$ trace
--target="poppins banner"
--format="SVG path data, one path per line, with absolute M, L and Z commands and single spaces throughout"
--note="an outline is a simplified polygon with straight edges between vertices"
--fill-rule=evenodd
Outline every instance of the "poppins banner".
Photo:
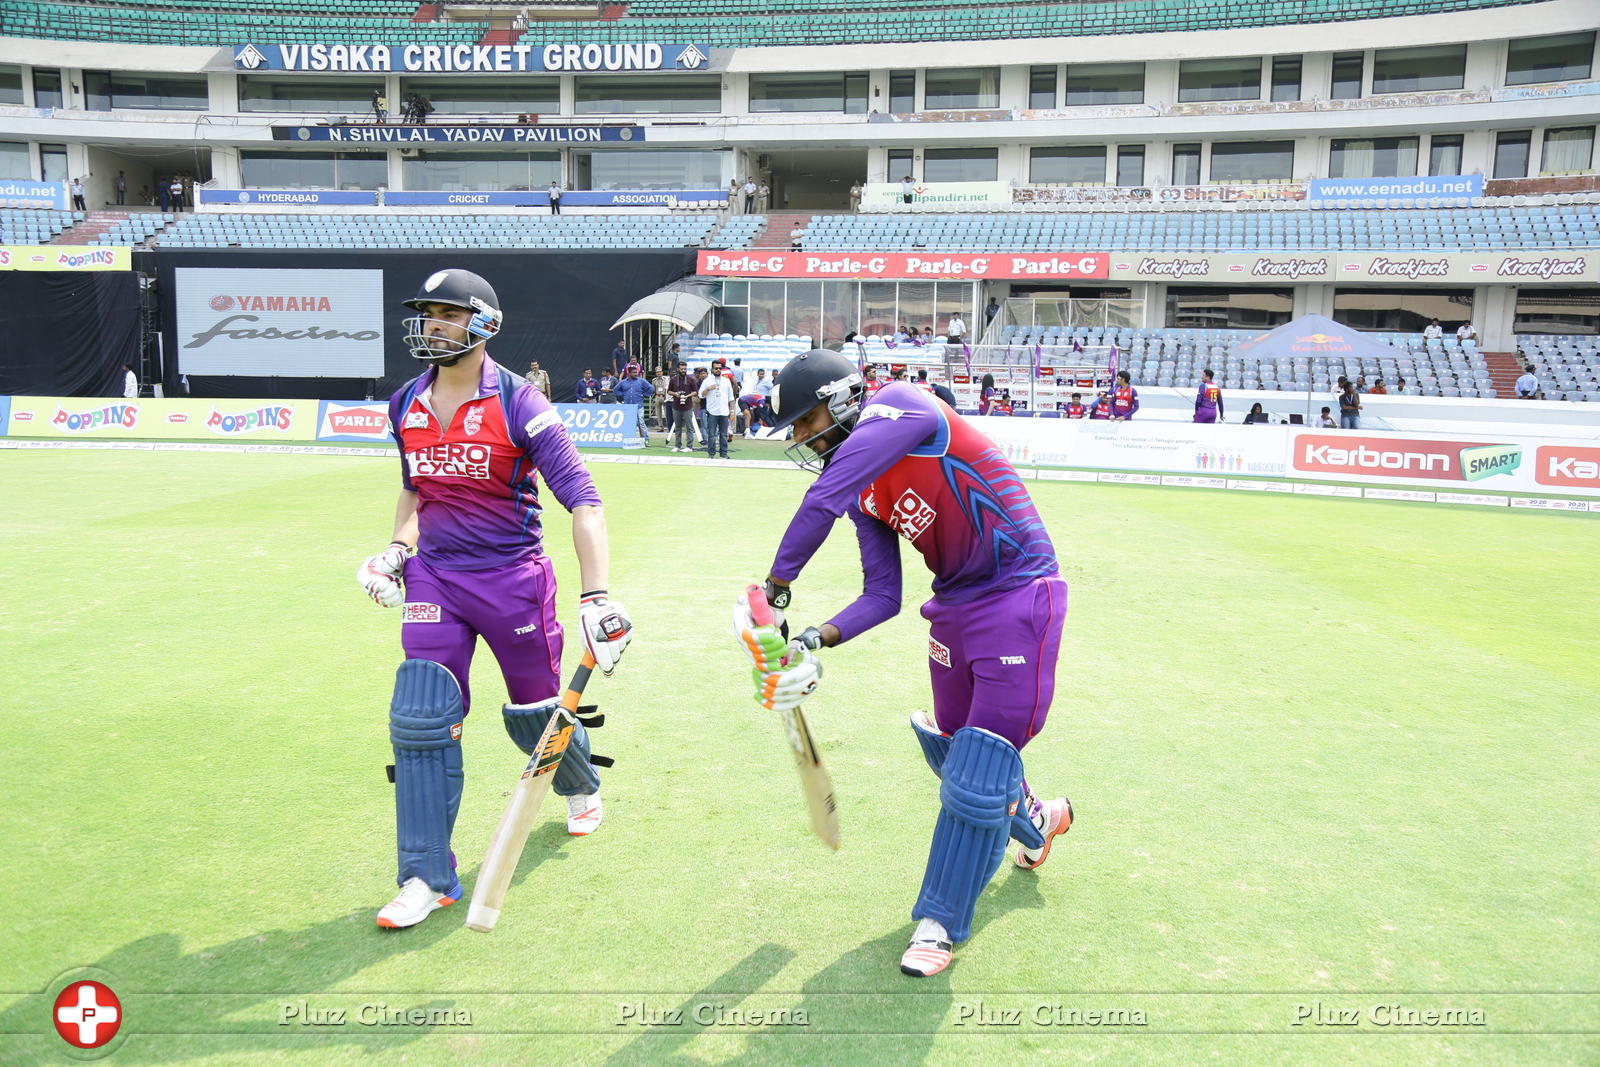
M 416 145 L 429 144 L 460 145 L 597 143 L 601 142 L 636 143 L 646 141 L 646 129 L 632 125 L 558 125 L 530 124 L 468 125 L 399 125 L 369 123 L 355 124 L 273 127 L 273 139 L 279 141 L 312 142 L 371 145 L 380 144 Z
M 0 270 L 56 272 L 111 271 L 128 271 L 132 269 L 131 252 L 130 247 L 61 245 L 30 246 L 10 245 L 0 247 Z
M 1485 177 L 1481 174 L 1468 175 L 1443 175 L 1368 179 L 1348 178 L 1310 179 L 1308 200 L 1313 204 L 1325 203 L 1331 200 L 1343 200 L 1363 202 L 1394 199 L 1439 199 L 1460 202 L 1483 196 Z
M 23 179 L 0 179 L 0 200 L 21 201 L 23 207 L 65 210 L 69 208 L 67 186 L 65 182 L 42 182 Z
M 911 204 L 904 203 L 904 189 L 899 181 L 884 183 L 869 183 L 862 188 L 861 209 L 867 211 L 890 211 L 932 207 L 941 207 L 956 210 L 987 207 L 1009 207 L 1013 200 L 1011 183 L 1002 181 L 933 183 L 913 182 Z
M 319 402 L 317 427 L 315 437 L 316 441 L 381 443 L 392 441 L 389 431 L 387 401 L 352 402 L 323 400 Z
M 621 448 L 635 449 L 645 447 L 645 442 L 638 434 L 639 406 L 627 404 L 592 404 L 558 403 L 553 405 L 562 419 L 573 442 L 580 447 Z
M 328 73 L 428 73 L 461 74 L 548 72 L 561 73 L 692 71 L 704 69 L 710 61 L 711 49 L 706 45 L 645 43 L 615 44 L 363 44 L 340 42 L 320 42 L 301 44 L 244 44 L 233 49 L 232 62 L 235 70 L 250 72 L 265 70 Z
M 231 440 L 249 438 L 285 442 L 305 442 L 314 439 L 317 404 L 316 400 L 194 399 L 102 399 L 78 397 L 18 397 L 11 398 L 9 435 L 33 437 L 179 439 Z
M 701 251 L 698 255 L 698 273 L 721 276 L 779 278 L 950 279 L 1105 279 L 1109 276 L 1110 256 L 1099 252 L 1026 253 L 769 253 L 759 250 L 723 252 Z
M 181 373 L 192 375 L 375 378 L 384 377 L 384 317 L 381 269 L 205 268 L 175 268 L 176 352 Z

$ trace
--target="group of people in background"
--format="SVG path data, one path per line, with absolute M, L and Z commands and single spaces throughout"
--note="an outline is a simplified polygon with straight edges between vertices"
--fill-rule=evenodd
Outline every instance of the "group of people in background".
M 759 182 L 751 175 L 742 179 L 736 178 L 730 181 L 728 192 L 728 202 L 730 212 L 742 210 L 743 214 L 763 214 L 770 208 L 771 192 L 770 187 L 764 182 Z
M 404 124 L 425 124 L 428 117 L 435 109 L 430 100 L 424 94 L 412 93 L 405 96 L 400 114 L 400 121 Z M 383 89 L 375 89 L 372 94 L 371 103 L 375 124 L 387 124 L 390 109 L 390 103 Z

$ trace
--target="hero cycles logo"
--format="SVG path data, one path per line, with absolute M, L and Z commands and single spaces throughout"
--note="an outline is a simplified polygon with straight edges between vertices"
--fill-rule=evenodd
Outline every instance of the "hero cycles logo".
M 130 404 L 115 404 L 83 411 L 70 411 L 59 407 L 51 421 L 53 425 L 67 432 L 84 433 L 115 427 L 131 429 L 137 425 L 140 411 L 139 406 Z
M 381 338 L 381 331 L 371 329 L 350 331 L 315 325 L 292 324 L 286 328 L 274 325 L 250 326 L 261 321 L 259 313 L 335 314 L 331 299 L 324 295 L 240 294 L 215 294 L 208 300 L 209 307 L 218 313 L 231 312 L 204 329 L 194 333 L 184 347 L 188 349 L 201 348 L 220 337 L 238 341 L 263 340 L 310 341 L 333 341 L 340 340 L 371 341 Z
M 406 457 L 411 477 L 465 477 L 480 480 L 490 479 L 491 448 L 485 444 L 451 442 L 407 452 Z
M 269 429 L 284 431 L 290 430 L 293 422 L 294 408 L 285 406 L 265 406 L 254 410 L 232 414 L 223 413 L 213 408 L 206 424 L 213 432 L 224 435 L 234 435 Z
M 1523 451 L 1518 445 L 1387 438 L 1301 434 L 1295 438 L 1293 466 L 1296 470 L 1319 474 L 1350 475 L 1470 482 L 1516 471 L 1521 465 Z

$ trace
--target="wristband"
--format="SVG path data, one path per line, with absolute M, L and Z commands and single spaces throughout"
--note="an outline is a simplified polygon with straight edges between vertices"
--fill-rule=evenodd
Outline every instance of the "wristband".
M 786 611 L 790 605 L 792 597 L 791 587 L 784 585 L 777 585 L 769 579 L 764 584 L 764 593 L 771 608 L 778 611 Z
M 581 593 L 580 603 L 586 604 L 599 599 L 604 599 L 608 597 L 608 593 L 606 589 L 602 588 Z
M 399 540 L 393 540 L 389 543 L 389 547 L 397 546 L 402 548 L 404 554 L 408 557 L 415 552 L 414 546 Z
M 799 642 L 803 647 L 810 651 L 815 651 L 824 647 L 823 635 L 818 627 L 812 626 L 802 631 L 795 640 Z

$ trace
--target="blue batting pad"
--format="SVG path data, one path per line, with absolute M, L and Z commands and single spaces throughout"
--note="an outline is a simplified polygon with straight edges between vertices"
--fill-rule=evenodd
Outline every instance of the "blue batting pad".
M 551 784 L 552 791 L 561 796 L 596 793 L 601 779 L 590 760 L 591 745 L 587 730 L 581 722 L 575 724 L 571 741 L 554 774 Z M 558 700 L 528 705 L 504 705 L 503 714 L 507 733 L 524 753 L 531 756 L 547 724 L 559 705 Z
M 418 876 L 439 893 L 459 895 L 449 843 L 462 792 L 464 776 L 460 735 L 464 713 L 461 689 L 449 670 L 436 662 L 409 658 L 398 667 L 391 709 L 391 738 L 395 759 L 395 788 L 399 884 Z
M 1021 798 L 1022 765 L 1020 754 L 1008 741 L 988 731 L 966 726 L 954 734 L 943 766 L 942 807 L 935 826 L 925 878 L 911 918 L 932 918 L 944 925 L 954 943 L 969 937 L 976 900 L 1003 860 L 1013 810 Z
M 928 764 L 935 774 L 942 779 L 943 773 L 942 769 L 951 745 L 952 739 L 925 725 L 916 714 L 909 718 L 912 728 Z M 1035 827 L 1024 806 L 1019 805 L 1018 811 L 1011 816 L 1010 837 L 1029 849 L 1043 848 L 1044 840 L 1042 833 Z

